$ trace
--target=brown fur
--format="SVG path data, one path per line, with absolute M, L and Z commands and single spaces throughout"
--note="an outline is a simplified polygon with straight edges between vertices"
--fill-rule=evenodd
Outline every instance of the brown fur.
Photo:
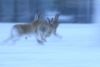
M 41 26 L 42 25 L 42 22 L 45 22 L 43 21 L 39 17 L 33 21 L 32 23 L 25 23 L 25 24 L 17 24 L 12 27 L 12 29 L 11 29 L 11 34 L 9 38 L 5 40 L 5 42 L 9 40 L 13 40 L 13 42 L 16 42 L 17 40 L 19 40 L 20 37 L 25 36 L 25 38 L 27 38 L 27 36 L 35 34 L 36 37 L 36 39 L 38 43 L 41 43 L 42 44 L 43 42 L 42 42 L 42 39 L 41 36 L 39 36 L 39 26 Z M 18 34 L 16 35 L 16 34 Z M 39 37 L 38 36 L 39 36 Z
M 54 36 L 59 36 L 57 33 L 57 29 L 59 25 L 59 20 L 58 22 L 59 18 L 59 14 L 56 14 L 55 17 L 50 19 L 48 17 L 48 22 L 50 22 L 46 25 L 48 30 L 47 31 L 46 35 L 44 36 L 48 37 L 52 34 L 56 35 Z
M 50 19 L 49 18 L 47 22 L 47 18 L 46 20 L 40 17 L 40 15 L 35 16 L 37 17 L 32 21 L 32 23 L 18 24 L 17 24 L 13 26 L 11 32 L 11 36 L 5 41 L 12 39 L 14 42 L 18 40 L 20 37 L 25 36 L 26 40 L 27 38 L 27 36 L 35 34 L 35 37 L 38 43 L 43 44 L 46 40 L 46 38 L 50 36 L 52 33 L 57 36 L 56 30 L 57 30 L 59 24 L 58 20 L 59 16 L 57 13 L 54 18 Z M 16 31 L 17 35 L 16 35 L 12 32 Z

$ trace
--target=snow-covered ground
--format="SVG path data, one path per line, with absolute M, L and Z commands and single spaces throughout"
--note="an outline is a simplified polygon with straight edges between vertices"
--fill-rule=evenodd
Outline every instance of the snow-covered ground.
M 27 40 L 26 40 L 23 38 L 22 37 L 17 43 L 12 45 L 10 44 L 4 44 L 6 45 L 0 44 L 0 67 L 100 67 L 100 40 L 100 34 L 99 29 L 100 27 L 94 24 L 60 24 L 59 29 L 58 27 L 58 32 L 62 37 L 62 39 L 56 37 L 52 35 L 44 45 L 39 45 L 35 40 L 35 38 L 30 38 Z M 8 23 L 2 24 L 1 22 L 0 27 L 0 42 L 1 42 L 9 36 L 10 31 L 13 24 L 6 24 Z

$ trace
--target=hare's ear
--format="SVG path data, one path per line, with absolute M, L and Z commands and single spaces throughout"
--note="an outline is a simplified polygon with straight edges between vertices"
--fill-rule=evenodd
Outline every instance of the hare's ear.
M 36 14 L 35 13 L 34 20 L 38 20 L 38 15 Z
M 53 20 L 55 19 L 51 18 L 51 22 L 53 22 Z
M 50 18 L 47 17 L 47 22 L 51 23 L 49 22 L 51 22 Z
M 50 25 L 51 23 L 52 25 L 53 19 L 52 17 L 51 19 L 47 17 L 47 19 Z
M 59 18 L 60 14 L 59 13 L 55 15 L 55 18 Z
M 57 14 L 55 15 L 53 20 L 58 21 L 60 14 Z
M 39 13 L 35 13 L 34 20 L 38 20 L 42 17 L 41 16 Z

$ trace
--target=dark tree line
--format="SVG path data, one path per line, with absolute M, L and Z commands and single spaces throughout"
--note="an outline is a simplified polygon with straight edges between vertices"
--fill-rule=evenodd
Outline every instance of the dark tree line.
M 45 12 L 49 10 L 50 11 L 56 10 L 58 11 L 63 15 L 73 15 L 75 17 L 75 21 L 76 23 L 82 20 L 84 20 L 81 22 L 87 22 L 85 23 L 90 22 L 90 18 L 92 15 L 92 10 L 93 0 L 0 0 L 0 21 L 4 21 L 8 22 L 8 21 L 12 22 L 10 21 L 15 22 L 31 22 L 34 18 L 34 14 L 38 12 L 40 12 L 43 17 L 45 13 Z

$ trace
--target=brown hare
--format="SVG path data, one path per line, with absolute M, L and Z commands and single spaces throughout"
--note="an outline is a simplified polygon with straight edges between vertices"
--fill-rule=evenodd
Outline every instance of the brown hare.
M 10 40 L 14 41 L 12 42 L 17 42 L 15 41 L 19 40 L 20 37 L 25 36 L 26 40 L 28 36 L 35 34 L 36 38 L 38 43 L 42 43 L 42 38 L 41 37 L 43 36 L 39 36 L 40 31 L 39 33 L 40 29 L 39 28 L 41 27 L 38 27 L 42 25 L 42 22 L 45 22 L 41 20 L 39 15 L 37 14 L 35 18 L 32 23 L 18 24 L 17 24 L 12 27 L 10 37 L 3 42 L 6 42 Z

